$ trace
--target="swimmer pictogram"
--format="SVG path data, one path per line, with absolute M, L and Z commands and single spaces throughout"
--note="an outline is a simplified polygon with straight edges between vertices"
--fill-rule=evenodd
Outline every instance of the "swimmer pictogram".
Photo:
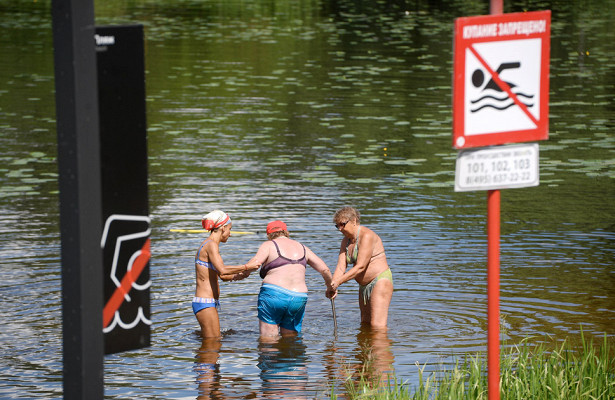
M 472 83 L 476 88 L 481 89 L 481 94 L 480 98 L 470 101 L 472 105 L 470 112 L 475 113 L 487 108 L 503 111 L 515 105 L 514 100 L 508 96 L 504 89 L 500 87 L 492 77 L 484 84 L 486 80 L 483 68 L 477 68 L 472 75 Z M 508 69 L 516 69 L 521 67 L 521 62 L 506 62 L 501 64 L 495 72 L 498 76 L 502 77 L 502 72 Z M 525 99 L 524 105 L 529 108 L 535 106 L 530 101 L 534 98 L 534 94 L 527 94 L 518 90 L 513 92 L 517 97 Z M 518 86 L 512 82 L 504 81 L 512 91 Z
M 479 147 L 548 139 L 548 112 L 550 11 L 533 12 L 458 18 L 455 23 L 455 35 L 453 109 L 453 144 L 455 148 Z

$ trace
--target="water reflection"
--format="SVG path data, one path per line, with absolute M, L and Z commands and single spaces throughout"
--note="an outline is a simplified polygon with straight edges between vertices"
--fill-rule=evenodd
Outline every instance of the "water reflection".
M 220 375 L 220 367 L 218 363 L 222 342 L 220 338 L 203 338 L 200 349 L 197 351 L 195 363 L 193 369 L 196 375 L 196 379 L 198 394 L 197 399 L 201 400 L 208 399 L 221 399 L 225 398 L 221 392 Z
M 391 349 L 392 343 L 388 336 L 387 328 L 372 328 L 363 324 L 357 334 L 357 358 L 362 368 L 360 372 L 365 380 L 374 384 L 385 383 L 394 377 L 394 356 Z
M 368 325 L 362 325 L 356 335 L 356 344 L 353 361 L 339 357 L 338 353 L 341 349 L 334 340 L 328 347 L 325 356 L 327 364 L 325 368 L 329 382 L 344 382 L 347 390 L 354 393 L 354 390 L 347 387 L 349 383 L 357 386 L 360 382 L 366 383 L 368 387 L 376 388 L 384 386 L 395 380 L 395 370 L 394 366 L 395 358 L 392 351 L 392 343 L 386 328 L 373 328 Z
M 197 399 L 311 399 L 315 397 L 329 396 L 332 390 L 340 398 L 346 398 L 350 392 L 346 386 L 349 382 L 356 384 L 362 381 L 373 387 L 385 385 L 394 379 L 394 358 L 391 341 L 386 330 L 364 326 L 353 336 L 332 337 L 316 355 L 312 346 L 306 343 L 301 335 L 297 336 L 259 337 L 254 359 L 248 354 L 242 355 L 256 364 L 259 380 L 256 385 L 242 381 L 249 376 L 238 377 L 233 370 L 234 366 L 226 364 L 232 359 L 223 362 L 230 373 L 221 375 L 221 364 L 229 350 L 222 350 L 225 341 L 217 338 L 205 338 L 197 351 L 193 368 L 197 390 Z M 310 370 L 310 365 L 316 362 L 311 358 L 318 358 L 322 369 L 322 375 Z M 252 352 L 246 347 L 243 351 Z
M 344 357 L 345 348 L 349 345 L 336 337 L 324 349 L 323 359 L 326 379 L 333 388 L 339 398 L 345 398 L 346 395 L 350 396 L 357 388 L 349 388 L 348 384 L 358 385 L 361 381 L 373 388 L 382 387 L 395 380 L 395 369 L 394 365 L 395 359 L 392 349 L 392 341 L 389 337 L 387 328 L 373 328 L 368 325 L 362 325 L 356 335 L 356 343 L 352 355 L 352 359 Z M 349 393 L 337 393 L 343 390 Z
M 260 370 L 260 375 L 262 386 L 262 397 L 269 399 L 280 399 L 297 398 L 301 395 L 307 398 L 308 384 L 308 357 L 306 353 L 306 347 L 302 340 L 301 336 L 286 336 L 282 337 L 261 337 L 259 343 L 259 356 L 257 365 Z

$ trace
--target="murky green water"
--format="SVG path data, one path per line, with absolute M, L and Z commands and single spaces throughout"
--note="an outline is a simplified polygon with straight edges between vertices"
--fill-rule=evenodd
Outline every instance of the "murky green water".
M 453 191 L 455 152 L 451 145 L 452 26 L 455 17 L 488 13 L 486 2 L 322 1 L 102 1 L 96 7 L 97 25 L 142 22 L 146 35 L 147 103 L 151 211 L 153 220 L 151 273 L 152 277 L 153 347 L 106 357 L 105 390 L 107 398 L 324 398 L 331 383 L 370 357 L 372 374 L 393 368 L 402 380 L 417 381 L 417 362 L 432 370 L 467 352 L 486 349 L 486 193 Z M 540 187 L 502 191 L 501 300 L 503 339 L 511 344 L 527 336 L 578 337 L 581 328 L 591 336 L 615 335 L 615 41 L 615 2 L 609 1 L 505 2 L 506 11 L 552 9 L 550 140 L 540 143 Z M 53 63 L 49 1 L 0 1 L 0 231 L 0 297 L 2 304 L 0 398 L 60 398 L 62 389 L 60 273 Z M 396 283 L 387 336 L 360 332 L 355 284 L 344 285 L 336 305 L 340 333 L 334 339 L 330 303 L 323 296 L 319 274 L 309 273 L 310 298 L 301 340 L 259 344 L 256 305 L 259 277 L 222 285 L 222 327 L 233 330 L 218 347 L 198 340 L 190 304 L 194 283 L 192 259 L 201 236 L 168 232 L 171 227 L 199 227 L 200 215 L 219 207 L 233 216 L 235 229 L 262 232 L 268 220 L 284 219 L 295 237 L 309 246 L 333 268 L 341 237 L 331 223 L 333 211 L 349 203 L 362 211 L 362 222 L 382 235 Z M 238 235 L 221 248 L 226 263 L 244 262 L 255 252 L 265 235 Z M 202 365 L 218 363 L 212 371 Z

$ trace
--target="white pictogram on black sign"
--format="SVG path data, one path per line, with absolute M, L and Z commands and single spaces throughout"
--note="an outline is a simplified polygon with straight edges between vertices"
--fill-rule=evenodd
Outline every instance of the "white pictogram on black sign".
M 147 291 L 151 285 L 150 276 L 135 276 L 135 280 L 130 282 L 125 291 L 121 289 L 122 283 L 128 271 L 132 270 L 138 259 L 142 254 L 143 245 L 148 239 L 151 232 L 150 223 L 150 218 L 146 216 L 113 214 L 106 221 L 101 241 L 101 246 L 105 260 L 111 260 L 111 267 L 109 273 L 109 279 L 112 283 L 111 288 L 113 295 L 117 290 L 125 299 L 117 304 L 117 309 L 107 309 L 114 295 L 110 296 L 103 312 L 103 333 L 111 332 L 117 326 L 126 329 L 131 329 L 141 322 L 150 326 L 149 312 L 144 312 L 142 301 L 133 301 L 132 297 L 128 292 L 134 293 L 135 296 L 144 296 L 140 292 Z M 105 318 L 109 319 L 108 325 L 105 325 Z M 146 259 L 149 260 L 149 249 Z M 146 299 L 149 303 L 149 294 Z

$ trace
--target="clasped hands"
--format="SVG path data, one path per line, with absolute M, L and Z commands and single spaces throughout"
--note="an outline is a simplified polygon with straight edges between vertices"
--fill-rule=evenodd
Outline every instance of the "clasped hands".
M 337 296 L 339 284 L 335 281 L 332 280 L 330 285 L 327 288 L 326 293 L 326 297 L 332 300 Z
M 259 269 L 261 264 L 257 263 L 246 263 L 248 264 L 244 264 L 244 270 L 233 275 L 232 279 L 230 280 L 235 281 L 241 280 L 247 278 L 250 274 L 250 273 Z

